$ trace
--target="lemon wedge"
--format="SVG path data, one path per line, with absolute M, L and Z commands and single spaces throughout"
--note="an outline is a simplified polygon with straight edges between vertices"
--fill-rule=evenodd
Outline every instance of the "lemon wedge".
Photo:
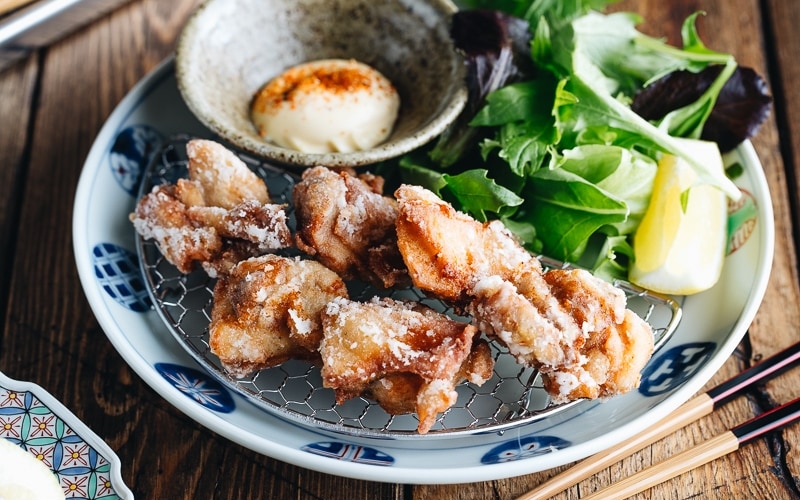
M 0 499 L 5 500 L 63 500 L 65 495 L 55 475 L 43 462 L 13 443 L 4 438 L 0 438 Z
M 718 281 L 724 261 L 727 237 L 727 197 L 721 190 L 710 185 L 696 184 L 697 174 L 683 158 L 666 154 L 659 162 L 654 184 L 651 200 L 633 239 L 634 261 L 629 270 L 629 281 L 649 290 L 668 294 L 689 295 L 708 289 Z M 725 173 L 721 155 L 716 143 L 689 139 L 679 139 L 696 160 Z M 687 195 L 685 208 L 682 197 Z

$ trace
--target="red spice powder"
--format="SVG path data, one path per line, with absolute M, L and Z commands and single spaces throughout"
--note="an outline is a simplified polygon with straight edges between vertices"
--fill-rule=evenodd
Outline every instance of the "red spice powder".
M 263 113 L 270 109 L 274 109 L 283 104 L 288 104 L 294 109 L 296 105 L 298 96 L 307 95 L 339 95 L 363 91 L 368 91 L 376 85 L 380 85 L 379 90 L 385 92 L 394 92 L 394 88 L 382 82 L 375 73 L 357 64 L 344 65 L 340 62 L 331 62 L 324 64 L 316 64 L 302 65 L 291 68 L 271 81 L 261 89 L 255 97 L 254 104 L 258 106 L 258 111 Z

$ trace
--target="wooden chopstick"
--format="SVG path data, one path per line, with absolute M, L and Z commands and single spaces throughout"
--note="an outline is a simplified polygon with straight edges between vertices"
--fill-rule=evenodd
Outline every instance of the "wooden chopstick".
M 584 500 L 620 500 L 629 497 L 736 450 L 759 437 L 794 423 L 800 420 L 800 397 L 790 402 L 773 409 L 745 422 L 722 434 L 656 465 L 619 481 L 607 488 L 598 491 L 584 498 Z
M 0 16 L 6 13 L 16 9 L 34 1 L 35 0 L 0 0 Z
M 612 448 L 589 457 L 518 498 L 517 500 L 541 500 L 557 494 L 643 448 L 671 434 L 677 430 L 709 414 L 717 408 L 761 382 L 773 377 L 800 361 L 800 341 L 700 395 L 690 400 L 655 425 Z

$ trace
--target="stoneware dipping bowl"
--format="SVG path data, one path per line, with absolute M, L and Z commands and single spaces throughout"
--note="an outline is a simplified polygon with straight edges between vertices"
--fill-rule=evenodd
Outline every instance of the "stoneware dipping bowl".
M 462 59 L 454 49 L 449 33 L 451 16 L 457 8 L 448 0 L 208 0 L 193 14 L 182 31 L 176 50 L 176 76 L 181 94 L 189 108 L 202 123 L 230 145 L 277 164 L 300 167 L 322 165 L 335 168 L 367 165 L 399 156 L 428 142 L 438 135 L 458 116 L 466 101 Z M 277 146 L 260 137 L 250 118 L 250 104 L 256 92 L 267 82 L 288 68 L 304 62 L 329 58 L 356 59 L 375 68 L 389 78 L 397 88 L 401 101 L 400 112 L 392 134 L 381 144 L 369 150 L 343 153 L 307 154 Z

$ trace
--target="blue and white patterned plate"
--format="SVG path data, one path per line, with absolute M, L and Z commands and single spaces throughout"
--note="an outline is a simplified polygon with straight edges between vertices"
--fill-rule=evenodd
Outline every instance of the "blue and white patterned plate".
M 12 379 L 0 372 L 0 437 L 16 444 L 33 455 L 55 473 L 67 499 L 133 500 L 133 494 L 124 483 L 120 471 L 120 461 L 111 448 L 62 404 L 38 385 Z
M 452 438 L 430 436 L 412 440 L 346 437 L 338 433 L 293 423 L 263 411 L 220 385 L 178 345 L 150 304 L 138 269 L 134 231 L 127 217 L 135 205 L 135 193 L 150 155 L 163 139 L 179 134 L 213 138 L 185 107 L 175 84 L 173 60 L 166 61 L 137 85 L 114 111 L 98 136 L 86 162 L 76 193 L 73 222 L 74 250 L 83 289 L 103 330 L 124 359 L 153 389 L 188 416 L 229 439 L 265 455 L 322 472 L 361 479 L 411 483 L 459 483 L 504 478 L 538 471 L 572 462 L 617 444 L 671 412 L 701 389 L 735 349 L 755 315 L 765 292 L 772 262 L 774 231 L 771 200 L 760 162 L 748 142 L 726 157 L 726 162 L 744 165 L 744 174 L 735 181 L 746 193 L 741 202 L 730 208 L 730 247 L 721 279 L 713 289 L 682 299 L 683 319 L 674 335 L 647 366 L 640 390 L 607 401 L 583 403 L 547 419 L 507 431 Z

